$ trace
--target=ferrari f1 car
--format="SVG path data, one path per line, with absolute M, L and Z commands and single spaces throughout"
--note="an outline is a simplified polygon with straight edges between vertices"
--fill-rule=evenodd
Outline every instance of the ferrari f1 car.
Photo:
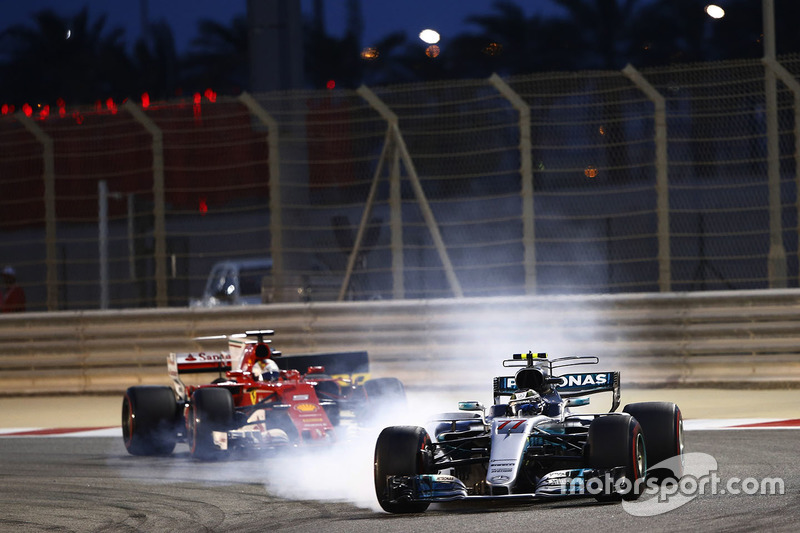
M 681 478 L 683 465 L 683 426 L 681 413 L 676 404 L 665 402 L 629 403 L 620 414 L 615 412 L 620 403 L 620 372 L 568 373 L 556 375 L 555 370 L 570 366 L 599 363 L 597 356 L 577 356 L 549 359 L 542 353 L 515 354 L 503 367 L 521 367 L 514 376 L 501 376 L 494 379 L 494 404 L 487 409 L 477 401 L 459 402 L 459 412 L 444 413 L 431 422 L 432 436 L 424 427 L 398 426 L 385 428 L 377 439 L 374 460 L 374 481 L 377 498 L 382 508 L 391 513 L 423 512 L 432 502 L 490 498 L 527 499 L 574 495 L 593 496 L 600 500 L 637 499 L 648 483 Z M 609 413 L 587 414 L 573 412 L 574 408 L 589 404 L 589 394 L 612 392 L 612 405 Z M 648 464 L 656 465 L 667 459 L 670 468 L 648 471 Z
M 265 336 L 272 335 L 273 330 L 258 330 L 229 336 L 227 352 L 171 353 L 166 360 L 173 386 L 134 386 L 127 389 L 122 406 L 122 432 L 126 448 L 132 455 L 166 455 L 172 453 L 177 443 L 187 442 L 192 457 L 203 459 L 215 458 L 237 449 L 275 450 L 288 447 L 327 445 L 336 440 L 335 427 L 339 425 L 343 411 L 352 411 L 363 419 L 386 402 L 405 402 L 404 385 L 394 378 L 365 379 L 369 361 L 366 352 L 279 357 L 281 352 L 271 349 Z M 218 377 L 208 384 L 186 385 L 180 375 L 188 373 L 216 373 Z M 320 362 L 329 362 L 336 372 L 348 370 L 347 377 L 327 374 Z M 312 365 L 304 375 L 297 367 L 306 364 Z

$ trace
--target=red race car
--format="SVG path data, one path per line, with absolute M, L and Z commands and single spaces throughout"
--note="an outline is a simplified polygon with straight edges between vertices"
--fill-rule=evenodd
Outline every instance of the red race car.
M 174 386 L 133 386 L 126 391 L 122 408 L 122 430 L 125 447 L 132 455 L 166 455 L 171 453 L 178 442 L 187 442 L 192 457 L 203 459 L 215 458 L 237 449 L 275 450 L 288 447 L 328 445 L 336 441 L 335 426 L 339 424 L 341 409 L 350 410 L 365 419 L 370 408 L 377 408 L 378 400 L 406 401 L 402 384 L 392 377 L 362 381 L 351 377 L 367 363 L 366 352 L 286 357 L 272 359 L 281 353 L 271 349 L 265 337 L 274 333 L 270 330 L 258 330 L 228 337 L 229 352 L 169 354 L 168 370 Z M 313 366 L 305 376 L 292 366 L 330 361 L 333 366 L 346 367 L 351 378 L 327 375 L 323 366 Z M 189 385 L 183 383 L 179 374 L 217 372 L 218 376 L 211 384 Z

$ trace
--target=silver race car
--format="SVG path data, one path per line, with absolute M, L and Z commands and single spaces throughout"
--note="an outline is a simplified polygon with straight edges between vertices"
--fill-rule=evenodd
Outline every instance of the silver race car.
M 620 414 L 615 412 L 620 405 L 620 373 L 614 372 L 554 373 L 565 367 L 599 363 L 597 356 L 577 356 L 549 359 L 545 353 L 515 354 L 503 367 L 522 367 L 512 376 L 494 377 L 494 404 L 487 408 L 477 401 L 458 402 L 459 411 L 438 415 L 428 429 L 415 426 L 386 427 L 377 438 L 374 460 L 374 479 L 377 498 L 382 508 L 391 513 L 423 512 L 430 503 L 469 499 L 529 499 L 570 496 L 593 496 L 600 500 L 637 499 L 650 484 L 681 478 L 683 471 L 683 426 L 681 413 L 677 405 L 667 402 L 629 403 Z M 575 408 L 589 404 L 589 394 L 611 392 L 611 408 L 608 413 L 590 414 L 575 412 Z M 648 470 L 648 464 L 660 468 Z

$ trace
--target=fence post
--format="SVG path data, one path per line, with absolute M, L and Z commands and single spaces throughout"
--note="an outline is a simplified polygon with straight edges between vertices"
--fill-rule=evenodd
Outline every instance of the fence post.
M 108 309 L 110 305 L 109 298 L 109 287 L 108 242 L 109 238 L 108 233 L 108 202 L 109 194 L 107 180 L 98 180 L 98 225 L 99 259 L 100 309 Z
M 267 140 L 268 144 L 269 184 L 270 199 L 269 204 L 273 287 L 277 290 L 272 291 L 278 302 L 282 299 L 284 285 L 283 230 L 282 200 L 281 195 L 279 132 L 278 122 L 248 93 L 244 92 L 237 98 L 268 130 Z
M 454 270 L 429 203 L 423 189 L 414 164 L 400 131 L 398 117 L 371 89 L 363 85 L 357 89 L 357 93 L 369 103 L 381 116 L 388 123 L 387 136 L 387 143 L 391 139 L 395 144 L 394 148 L 403 162 L 422 214 L 435 245 L 447 279 L 454 296 L 463 298 L 463 292 Z
M 793 94 L 794 122 L 794 138 L 795 142 L 794 153 L 796 197 L 796 204 L 798 225 L 800 222 L 800 84 L 791 73 L 773 58 L 763 57 L 762 61 L 767 69 L 771 70 L 774 74 Z M 798 232 L 798 246 L 797 251 L 798 257 L 800 260 L 800 232 Z
M 665 99 L 632 65 L 628 64 L 622 71 L 624 75 L 654 103 L 654 126 L 656 185 L 658 255 L 659 277 L 658 282 L 660 292 L 669 292 L 671 288 L 671 263 L 670 240 L 668 164 L 666 104 Z
M 343 300 L 364 235 L 371 211 L 374 205 L 378 182 L 384 165 L 389 165 L 389 195 L 393 293 L 393 299 L 401 299 L 405 298 L 404 279 L 404 259 L 402 225 L 402 205 L 400 175 L 400 156 L 398 147 L 394 139 L 393 125 L 397 124 L 398 116 L 387 107 L 367 88 L 362 86 L 357 91 L 388 123 L 384 144 L 375 171 L 362 218 L 357 233 L 353 249 L 349 257 L 344 281 L 339 296 L 339 301 Z M 392 162 L 387 162 L 390 157 Z
M 396 147 L 392 151 L 392 159 L 389 174 L 389 184 L 390 225 L 392 260 L 393 286 L 393 299 L 405 299 L 404 274 L 404 262 L 402 216 L 402 194 L 400 170 L 400 156 L 399 151 Z
M 51 137 L 32 119 L 20 111 L 15 116 L 24 127 L 41 143 L 43 150 L 43 173 L 45 220 L 45 242 L 47 311 L 58 311 L 58 283 L 57 260 L 56 229 L 55 184 L 54 144 Z
M 767 153 L 768 193 L 770 240 L 770 244 L 768 256 L 768 282 L 770 288 L 785 288 L 787 284 L 787 276 L 786 253 L 782 237 L 782 228 L 780 182 L 780 155 L 778 121 L 777 87 L 775 71 L 765 65 L 765 89 Z M 776 56 L 774 16 L 774 4 L 772 0 L 762 0 L 762 12 L 764 40 L 764 60 L 774 60 Z
M 163 133 L 156 123 L 152 120 L 138 107 L 129 100 L 122 107 L 131 114 L 136 121 L 140 123 L 152 137 L 153 181 L 154 249 L 156 296 L 156 307 L 166 307 L 168 303 L 167 276 L 166 259 L 167 255 L 166 246 L 165 197 L 164 152 Z
M 392 132 L 391 128 L 387 128 L 384 143 L 374 173 L 362 215 L 352 248 L 348 257 L 344 278 L 341 285 L 337 301 L 343 301 L 347 292 L 364 237 L 377 194 L 380 175 L 382 171 L 386 160 L 389 156 L 392 150 L 396 151 L 393 147 L 389 150 L 392 143 Z M 393 277 L 397 277 L 397 272 L 393 271 Z M 393 248 L 392 253 L 394 257 L 395 250 Z M 394 236 L 392 241 L 394 245 Z
M 536 275 L 534 196 L 530 106 L 503 80 L 495 72 L 489 79 L 490 83 L 505 97 L 519 113 L 519 143 L 522 213 L 525 280 L 524 285 L 526 294 L 535 294 L 537 281 Z

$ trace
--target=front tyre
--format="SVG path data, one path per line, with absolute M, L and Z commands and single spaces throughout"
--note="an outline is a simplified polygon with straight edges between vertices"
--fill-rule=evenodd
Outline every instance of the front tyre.
M 202 460 L 213 459 L 219 455 L 219 449 L 213 440 L 213 432 L 217 431 L 226 432 L 234 426 L 234 407 L 232 395 L 227 389 L 219 387 L 198 388 L 193 394 L 186 419 L 187 442 L 190 448 L 190 454 L 193 458 Z
M 376 495 L 380 506 L 386 511 L 392 513 L 417 513 L 425 511 L 429 507 L 429 502 L 418 502 L 398 500 L 391 501 L 388 494 L 388 476 L 412 476 L 432 472 L 430 448 L 432 442 L 425 428 L 410 426 L 386 427 L 380 434 L 376 443 L 374 462 L 374 476 Z
M 671 479 L 680 480 L 684 471 L 684 447 L 683 420 L 680 410 L 676 404 L 669 402 L 639 402 L 624 406 L 623 412 L 630 414 L 640 423 L 644 436 L 650 467 L 647 475 L 662 481 Z M 656 464 L 658 469 L 652 469 Z
M 124 443 L 127 450 L 130 454 L 143 456 L 156 455 L 169 455 L 174 449 L 177 441 L 178 411 L 178 405 L 172 390 L 165 386 L 136 386 L 128 388 L 123 399 L 121 423 Z
M 600 501 L 621 498 L 628 500 L 638 499 L 644 489 L 643 483 L 647 470 L 646 446 L 641 426 L 637 420 L 628 414 L 613 414 L 596 418 L 590 425 L 587 439 L 589 467 L 604 470 L 623 467 L 623 475 L 627 480 L 627 484 L 618 479 L 607 478 L 598 480 L 602 483 L 602 491 L 595 496 Z M 621 486 L 625 489 L 620 491 Z

